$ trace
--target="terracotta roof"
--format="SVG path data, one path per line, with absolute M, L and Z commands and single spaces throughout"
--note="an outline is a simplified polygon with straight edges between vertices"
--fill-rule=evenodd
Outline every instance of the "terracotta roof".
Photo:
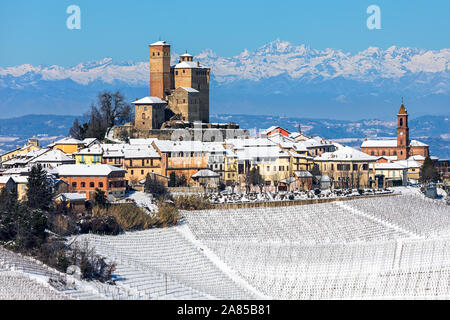
M 403 103 L 402 104 L 399 110 L 398 114 L 407 114 L 406 108 L 405 107 Z

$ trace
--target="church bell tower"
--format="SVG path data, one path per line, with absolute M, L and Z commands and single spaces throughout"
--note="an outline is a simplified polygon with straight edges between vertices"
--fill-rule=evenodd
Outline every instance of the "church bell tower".
M 397 154 L 399 160 L 404 160 L 408 158 L 410 141 L 409 138 L 408 115 L 408 114 L 404 105 L 403 101 L 397 116 L 397 147 L 399 151 Z

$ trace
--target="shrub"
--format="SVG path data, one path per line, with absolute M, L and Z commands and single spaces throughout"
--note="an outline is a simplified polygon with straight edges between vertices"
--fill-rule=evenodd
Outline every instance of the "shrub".
M 55 213 L 50 215 L 49 222 L 49 227 L 51 231 L 59 235 L 64 236 L 68 236 L 77 233 L 79 229 L 74 219 L 71 214 L 66 214 L 68 215 L 63 214 Z
M 75 244 L 71 250 L 69 260 L 72 265 L 80 266 L 81 274 L 83 279 L 92 280 L 98 280 L 102 282 L 111 282 L 111 276 L 115 269 L 116 265 L 107 263 L 104 258 L 96 254 L 93 248 L 90 248 L 87 242 L 82 242 L 84 243 Z
M 107 208 L 102 208 L 97 206 L 93 208 L 92 212 L 92 216 L 97 217 L 112 216 L 115 220 L 120 228 L 125 231 L 138 230 L 142 230 L 147 229 L 152 227 L 152 218 L 145 212 L 140 208 L 132 204 L 119 204 L 117 205 L 112 205 Z
M 179 196 L 174 198 L 174 202 L 176 207 L 182 210 L 203 210 L 212 208 L 212 204 L 205 198 L 202 196 L 189 195 L 187 196 Z
M 165 227 L 177 225 L 179 220 L 179 213 L 176 206 L 173 203 L 165 201 L 160 201 L 158 204 L 158 213 L 155 215 L 154 220 L 154 226 L 159 227 Z

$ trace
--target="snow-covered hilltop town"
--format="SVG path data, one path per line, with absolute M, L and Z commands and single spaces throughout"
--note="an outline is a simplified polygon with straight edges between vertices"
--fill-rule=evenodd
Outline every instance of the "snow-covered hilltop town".
M 358 150 L 324 137 L 308 136 L 299 127 L 296 133 L 275 125 L 255 135 L 233 123 L 210 123 L 209 69 L 185 52 L 176 65 L 171 65 L 170 45 L 163 40 L 150 45 L 150 95 L 126 102 L 120 93 L 103 92 L 84 123 L 76 121 L 67 137 L 45 145 L 33 137 L 25 144 L 0 155 L 0 299 L 392 299 L 450 299 L 450 254 L 449 160 L 434 157 L 425 143 L 410 138 L 407 107 L 403 104 L 392 107 L 392 116 L 397 118 L 397 138 L 392 140 L 365 140 Z

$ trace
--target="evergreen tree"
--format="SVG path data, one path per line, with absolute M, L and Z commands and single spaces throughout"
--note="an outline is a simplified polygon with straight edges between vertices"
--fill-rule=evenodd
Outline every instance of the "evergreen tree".
M 50 183 L 47 178 L 47 173 L 43 170 L 42 165 L 38 164 L 33 166 L 30 172 L 28 179 L 27 200 L 27 204 L 29 208 L 36 209 L 40 209 L 45 211 L 49 211 L 52 201 L 52 189 Z
M 176 176 L 175 172 L 171 172 L 169 178 L 169 187 L 175 187 L 176 185 Z
M 96 190 L 94 198 L 96 204 L 101 207 L 105 207 L 107 203 L 107 199 L 104 191 L 97 188 L 96 189 Z
M 423 183 L 429 183 L 434 181 L 438 179 L 439 175 L 437 170 L 433 162 L 430 158 L 431 157 L 426 157 L 420 171 L 420 181 Z
M 48 224 L 48 220 L 47 213 L 42 210 L 38 209 L 32 209 L 22 205 L 17 207 L 16 215 L 17 223 L 16 238 L 15 240 L 17 245 L 21 248 L 28 249 L 36 247 L 44 243 L 46 239 L 47 235 L 46 231 Z
M 17 191 L 14 189 L 10 192 L 3 188 L 0 193 L 0 241 L 9 241 L 14 239 L 16 234 L 17 217 L 16 214 L 18 205 L 17 196 Z

